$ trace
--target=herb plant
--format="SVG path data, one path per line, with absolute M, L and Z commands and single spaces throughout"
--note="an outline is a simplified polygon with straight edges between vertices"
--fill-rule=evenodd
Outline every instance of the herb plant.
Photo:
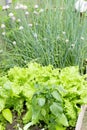
M 4 14 L 1 21 L 1 29 L 0 28 L 2 42 L 0 57 L 3 60 L 0 60 L 0 68 L 6 70 L 16 65 L 17 66 L 23 66 L 25 65 L 32 60 L 37 62 L 43 65 L 47 65 L 51 64 L 55 67 L 61 68 L 72 65 L 80 65 L 87 56 L 87 30 L 86 17 L 85 17 L 81 19 L 80 18 L 78 11 L 76 14 L 74 6 L 75 2 L 76 1 L 70 0 L 71 1 L 63 0 L 44 0 L 38 1 L 36 2 L 32 0 L 32 1 L 27 2 L 28 7 L 27 5 L 19 3 L 21 4 L 13 4 L 8 10 L 4 10 L 0 13 Z M 5 26 L 6 27 L 2 26 L 4 24 Z

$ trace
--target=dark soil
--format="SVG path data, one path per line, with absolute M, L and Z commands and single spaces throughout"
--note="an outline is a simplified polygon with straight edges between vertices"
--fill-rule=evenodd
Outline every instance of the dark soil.
M 69 127 L 65 130 L 75 130 L 75 127 Z
M 33 126 L 29 129 L 32 130 L 40 130 L 42 129 L 37 126 Z
M 17 121 L 16 123 L 15 119 L 12 124 L 7 124 L 6 129 L 7 130 L 16 130 Z

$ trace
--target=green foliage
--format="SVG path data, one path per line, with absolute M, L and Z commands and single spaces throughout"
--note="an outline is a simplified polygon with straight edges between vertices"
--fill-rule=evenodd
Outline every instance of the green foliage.
M 69 100 L 65 100 L 65 106 L 64 110 L 66 111 L 66 116 L 67 116 L 69 120 L 69 124 L 72 126 L 76 126 L 75 125 L 78 115 L 76 114 L 78 114 L 76 109 L 74 105 L 70 103 L 70 101 Z
M 87 26 L 86 21 L 87 21 L 86 17 L 85 17 L 81 19 L 80 20 L 79 13 L 75 13 L 74 8 L 75 4 L 73 0 L 68 1 L 66 0 L 56 0 L 52 1 L 48 0 L 43 0 L 35 2 L 35 0 L 34 0 L 27 2 L 29 6 L 27 10 L 23 10 L 21 9 L 15 10 L 15 6 L 13 5 L 6 11 L 8 12 L 3 11 L 6 14 L 2 15 L 6 17 L 2 17 L 2 23 L 6 24 L 6 29 L 0 29 L 1 33 L 5 30 L 6 34 L 4 37 L 1 35 L 3 40 L 4 46 L 5 47 L 2 47 L 3 51 L 0 56 L 2 59 L 0 62 L 0 68 L 4 69 L 6 71 L 7 69 L 12 67 L 16 65 L 24 66 L 27 63 L 32 60 L 34 60 L 41 64 L 46 65 L 52 64 L 55 67 L 59 67 L 61 68 L 72 65 L 77 65 L 81 63 L 87 56 L 87 29 L 86 31 Z M 11 18 L 8 16 L 11 11 L 14 15 L 15 16 Z M 39 5 L 38 9 L 34 8 L 35 4 Z M 25 15 L 26 11 L 28 11 L 30 15 Z M 24 30 L 19 30 L 20 26 L 22 26 Z M 16 18 L 15 20 L 11 19 L 15 17 Z M 20 22 L 18 22 L 18 19 L 20 19 Z
M 2 6 L 0 6 L 0 12 L 2 10 Z
M 1 124 L 0 125 L 0 130 L 5 130 L 4 126 Z
M 65 119 L 66 121 L 64 122 L 62 122 L 61 123 L 60 118 L 62 118 L 61 120 L 65 118 L 62 115 L 64 115 L 63 112 L 63 102 L 62 97 L 59 93 L 59 91 L 55 88 L 57 87 L 52 86 L 51 85 L 49 89 L 49 86 L 39 86 L 41 87 L 39 91 L 39 88 L 38 90 L 34 95 L 32 99 L 32 120 L 33 124 L 39 123 L 39 121 L 43 121 L 44 123 L 44 125 L 49 125 L 47 126 L 54 128 L 55 130 L 55 125 L 58 125 L 63 124 L 61 125 L 66 126 L 69 124 L 67 123 L 68 124 L 64 123 L 67 122 L 67 119 L 66 117 Z M 57 96 L 59 94 L 60 96 L 59 101 L 57 98 L 56 100 L 53 94 L 56 91 Z M 53 127 L 52 125 L 53 123 Z
M 56 126 L 56 130 L 65 130 L 65 128 L 61 126 L 57 125 L 59 126 Z
M 16 111 L 18 114 L 18 116 L 23 116 L 22 121 L 25 126 L 24 129 L 28 128 L 32 125 L 36 125 L 37 124 L 42 127 L 47 128 L 50 130 L 52 129 L 57 130 L 60 128 L 60 130 L 64 129 L 69 126 L 75 126 L 78 115 L 79 114 L 81 105 L 87 103 L 87 90 L 86 85 L 87 87 L 87 81 L 83 79 L 85 79 L 86 75 L 85 76 L 81 76 L 78 71 L 79 69 L 77 66 L 67 67 L 63 69 L 56 68 L 58 69 L 52 68 L 54 67 L 50 65 L 48 66 L 41 66 L 41 65 L 34 62 L 30 62 L 27 66 L 26 68 L 15 67 L 10 69 L 6 75 L 2 77 L 0 77 L 0 112 L 1 112 L 0 116 L 0 120 L 2 123 L 6 121 L 12 123 L 12 112 Z
M 2 112 L 2 114 L 7 121 L 12 124 L 12 114 L 10 110 L 11 109 L 4 109 Z

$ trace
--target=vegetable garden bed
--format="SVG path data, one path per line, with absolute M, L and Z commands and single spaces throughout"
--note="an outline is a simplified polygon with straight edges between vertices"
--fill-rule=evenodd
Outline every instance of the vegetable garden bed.
M 75 125 L 77 130 L 81 130 L 76 126 L 77 119 L 79 114 L 81 110 L 81 106 L 87 103 L 87 80 L 86 82 L 87 75 L 83 76 L 79 74 L 79 69 L 81 65 L 82 74 L 85 72 L 84 67 L 83 59 L 87 58 L 86 57 L 87 47 L 87 34 L 86 18 L 82 21 L 79 16 L 79 13 L 74 11 L 74 1 L 58 0 L 53 1 L 47 0 L 47 2 L 43 0 L 40 3 L 40 0 L 25 1 L 23 0 L 23 4 L 18 3 L 14 0 L 13 4 L 9 6 L 0 6 L 0 13 L 2 17 L 0 21 L 1 26 L 1 30 L 0 32 L 1 36 L 0 40 L 1 44 L 0 57 L 0 75 L 3 73 L 0 77 L 0 130 L 75 130 Z M 39 62 L 29 62 L 32 60 Z M 80 125 L 81 129 L 82 130 L 84 127 Z M 71 66 L 69 65 L 78 65 L 80 66 Z M 0 4 L 6 4 L 2 3 L 0 0 Z M 26 7 L 25 3 L 28 5 Z M 65 67 L 69 66 L 71 67 Z
M 79 114 L 81 105 L 87 103 L 87 89 L 86 84 L 87 86 L 87 81 L 84 80 L 85 76 L 81 76 L 78 71 L 78 67 L 77 66 L 67 67 L 63 69 L 57 68 L 58 69 L 52 68 L 54 67 L 50 65 L 48 66 L 42 66 L 39 64 L 30 62 L 27 66 L 29 66 L 25 68 L 15 67 L 13 68 L 8 71 L 7 75 L 0 77 L 0 113 L 0 124 L 1 130 L 4 130 L 4 126 L 7 130 L 15 130 L 20 128 L 20 130 L 26 130 L 30 129 L 33 130 L 37 129 L 37 130 L 41 129 L 48 130 L 74 130 L 75 124 L 76 126 L 76 121 Z

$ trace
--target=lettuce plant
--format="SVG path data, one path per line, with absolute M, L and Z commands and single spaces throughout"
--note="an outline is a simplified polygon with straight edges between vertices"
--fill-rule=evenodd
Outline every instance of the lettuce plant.
M 51 130 L 65 129 L 68 127 L 75 127 L 79 112 L 80 112 L 80 108 L 82 104 L 86 104 L 87 102 L 87 97 L 86 95 L 87 91 L 86 87 L 87 85 L 87 81 L 85 80 L 86 76 L 81 76 L 79 73 L 79 67 L 75 66 L 67 67 L 62 69 L 58 68 L 55 69 L 52 65 L 46 66 L 42 66 L 39 64 L 34 62 L 30 62 L 27 66 L 26 68 L 17 67 L 11 68 L 8 72 L 6 76 L 0 77 L 0 121 L 5 125 L 7 121 L 12 124 L 12 118 L 13 114 L 11 113 L 17 112 L 18 117 L 22 116 L 22 122 L 24 126 L 25 130 L 26 130 L 33 125 L 37 125 L 42 128 L 47 129 Z

